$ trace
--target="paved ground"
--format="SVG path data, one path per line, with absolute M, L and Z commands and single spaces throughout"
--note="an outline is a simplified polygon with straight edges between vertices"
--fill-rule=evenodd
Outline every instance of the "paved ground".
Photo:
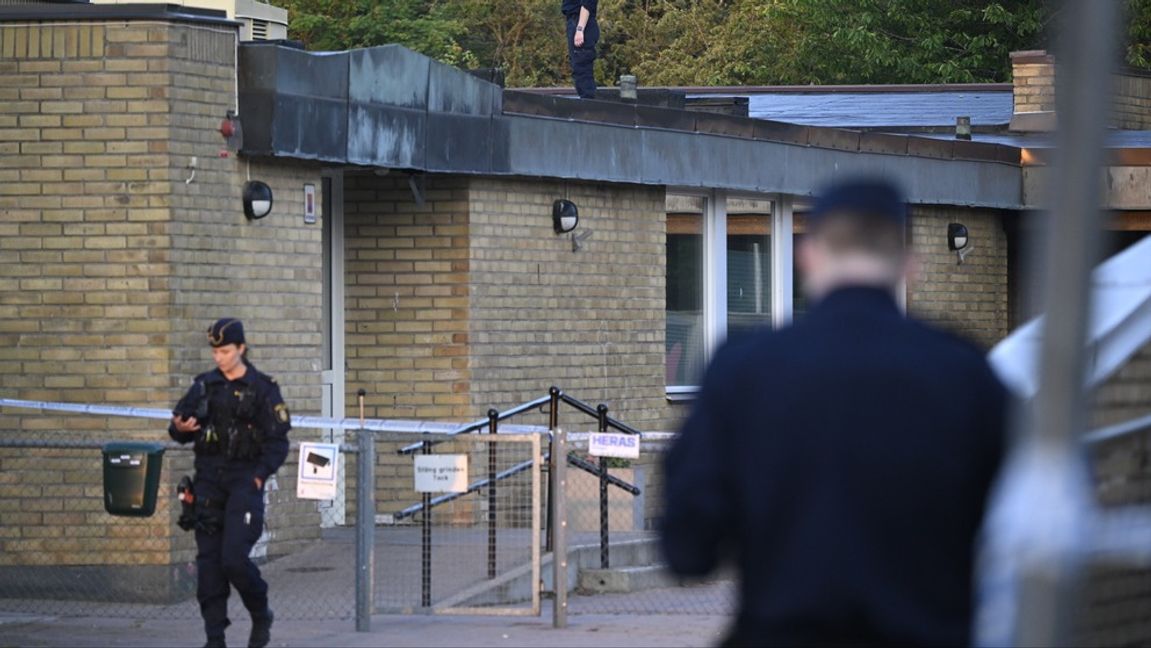
M 717 644 L 726 621 L 726 617 L 697 615 L 571 615 L 567 628 L 553 629 L 550 606 L 541 617 L 480 617 L 374 616 L 370 633 L 356 633 L 354 620 L 278 620 L 273 629 L 272 646 L 320 646 L 327 647 L 408 646 L 412 647 L 477 646 L 523 647 L 546 646 L 550 648 L 581 646 L 611 647 L 712 646 Z M 199 623 L 193 620 L 16 615 L 0 613 L 0 646 L 52 647 L 121 646 L 199 646 L 204 642 Z M 228 634 L 232 646 L 246 646 L 249 625 L 246 620 L 235 622 Z
M 569 598 L 569 627 L 554 629 L 550 601 L 543 601 L 541 616 L 471 616 L 375 615 L 370 633 L 356 632 L 354 617 L 354 538 L 345 530 L 336 530 L 305 550 L 262 567 L 271 585 L 272 603 L 278 617 L 273 632 L 272 646 L 436 646 L 545 646 L 552 648 L 571 646 L 711 646 L 717 643 L 735 599 L 730 579 L 684 587 L 666 587 L 625 594 L 573 595 Z M 39 599 L 29 591 L 0 601 L 0 648 L 59 646 L 202 646 L 202 627 L 193 595 L 164 604 Z M 381 608 L 418 606 L 420 558 L 417 529 L 389 529 L 377 534 L 377 605 Z M 485 578 L 485 544 L 468 529 L 437 529 L 433 564 L 435 600 Z M 514 530 L 500 530 L 499 559 L 501 572 L 525 561 L 526 536 Z M 229 635 L 232 646 L 245 646 L 250 624 L 235 595 L 230 602 L 234 624 Z M 101 585 L 98 578 L 86 578 L 72 586 L 94 598 Z M 644 540 L 650 533 L 619 534 L 613 540 Z M 574 542 L 598 544 L 598 534 L 587 537 L 573 533 Z M 31 582 L 35 575 L 12 572 L 7 576 Z M 526 602 L 509 606 L 523 608 Z

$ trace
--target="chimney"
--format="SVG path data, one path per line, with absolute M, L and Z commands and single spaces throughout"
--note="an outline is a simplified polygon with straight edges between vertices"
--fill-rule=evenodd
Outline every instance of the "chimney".
M 1041 132 L 1055 130 L 1055 59 L 1044 50 L 1030 50 L 1010 53 L 1013 76 L 1013 116 L 1008 130 L 1018 132 Z

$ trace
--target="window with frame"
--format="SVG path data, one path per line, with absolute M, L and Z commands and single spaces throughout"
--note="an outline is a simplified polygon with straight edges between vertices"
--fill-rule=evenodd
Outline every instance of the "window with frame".
M 669 398 L 687 398 L 696 391 L 707 363 L 723 340 L 790 321 L 796 288 L 792 247 L 794 234 L 789 199 L 775 196 L 749 195 L 729 195 L 719 191 L 703 192 L 668 192 L 666 200 L 667 221 L 666 260 L 666 387 Z M 788 231 L 788 236 L 773 239 L 773 230 Z

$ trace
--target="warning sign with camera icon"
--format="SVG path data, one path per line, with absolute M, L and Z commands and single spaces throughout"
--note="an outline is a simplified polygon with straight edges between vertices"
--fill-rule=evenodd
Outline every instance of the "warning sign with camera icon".
M 299 448 L 299 470 L 297 484 L 297 497 L 303 499 L 313 499 L 326 500 L 335 498 L 337 492 L 339 448 L 337 444 L 302 442 Z

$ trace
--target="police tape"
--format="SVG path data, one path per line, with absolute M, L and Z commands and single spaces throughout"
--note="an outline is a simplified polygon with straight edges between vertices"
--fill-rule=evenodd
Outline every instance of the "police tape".
M 382 432 L 452 435 L 457 434 L 475 424 L 463 425 L 459 424 L 409 420 L 339 418 L 314 416 L 292 416 L 292 428 L 330 430 L 364 430 Z M 0 398 L 0 407 L 5 407 L 74 413 L 149 419 L 169 421 L 172 417 L 171 410 L 163 409 L 93 404 L 82 404 Z M 509 434 L 541 434 L 549 432 L 547 427 L 505 424 L 499 426 L 498 433 Z M 486 424 L 486 418 L 481 421 Z

